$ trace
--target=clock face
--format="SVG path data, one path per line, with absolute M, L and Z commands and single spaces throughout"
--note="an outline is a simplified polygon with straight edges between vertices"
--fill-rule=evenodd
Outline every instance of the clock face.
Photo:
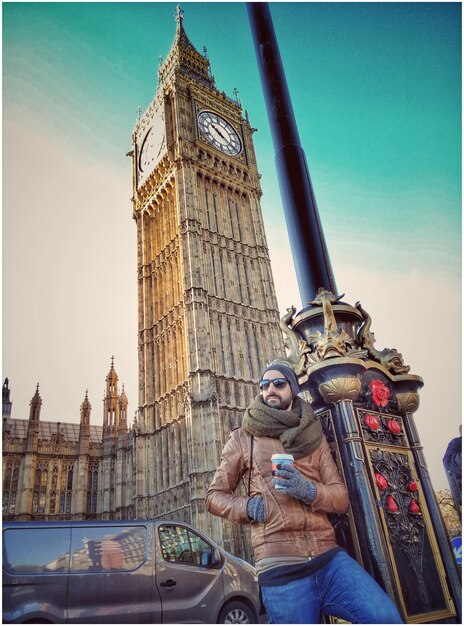
M 139 150 L 138 164 L 139 180 L 141 182 L 146 178 L 160 160 L 163 155 L 165 148 L 165 131 L 164 120 L 159 116 L 154 117 L 150 126 L 144 137 Z
M 232 156 L 238 155 L 242 150 L 242 146 L 240 138 L 238 134 L 231 124 L 219 115 L 210 111 L 202 111 L 198 116 L 199 131 L 204 135 L 207 140 L 212 146 L 226 154 Z

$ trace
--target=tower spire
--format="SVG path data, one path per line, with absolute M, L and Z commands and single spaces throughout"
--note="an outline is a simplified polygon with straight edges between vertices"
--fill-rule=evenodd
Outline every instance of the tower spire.
M 91 405 L 88 396 L 88 389 L 86 389 L 85 397 L 83 402 L 81 406 L 81 425 L 87 425 L 90 423 Z
M 158 73 L 158 84 L 165 83 L 172 74 L 172 72 L 178 69 L 196 77 L 210 86 L 214 85 L 214 79 L 211 74 L 210 63 L 206 51 L 203 55 L 196 49 L 189 39 L 184 28 L 184 12 L 179 4 L 176 9 L 175 18 L 177 24 L 174 41 L 170 51 L 164 62 L 159 64 Z
M 181 7 L 179 3 L 176 8 L 175 18 L 178 25 L 178 28 L 182 28 L 183 18 L 184 20 L 183 15 L 184 12 Z
M 36 391 L 35 394 L 31 400 L 30 405 L 30 413 L 29 420 L 31 421 L 38 422 L 40 418 L 40 413 L 42 404 L 42 400 L 39 393 L 39 383 L 37 383 Z
M 118 377 L 114 367 L 114 355 L 111 358 L 111 365 L 110 370 L 106 378 L 106 385 L 104 401 L 104 426 L 117 427 L 119 419 L 118 392 Z
M 2 417 L 10 417 L 11 415 L 12 403 L 10 399 L 10 393 L 9 382 L 8 378 L 5 378 L 2 391 Z

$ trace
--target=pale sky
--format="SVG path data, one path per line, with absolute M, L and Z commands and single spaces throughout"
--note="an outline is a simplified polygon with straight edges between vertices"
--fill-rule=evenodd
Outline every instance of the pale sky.
M 14 417 L 25 418 L 38 381 L 43 402 L 41 419 L 78 423 L 80 407 L 88 388 L 93 424 L 102 424 L 104 385 L 113 354 L 120 383 L 124 382 L 132 417 L 137 407 L 137 343 L 136 230 L 131 215 L 131 170 L 128 156 L 138 106 L 145 110 L 155 92 L 159 54 L 166 58 L 175 34 L 174 3 L 3 3 L 3 376 L 9 376 Z M 435 489 L 448 486 L 441 462 L 448 441 L 458 433 L 461 415 L 461 11 L 459 3 L 288 3 L 271 3 L 271 10 L 338 288 L 351 305 L 359 300 L 371 316 L 377 349 L 398 348 L 412 372 L 425 379 L 416 420 Z M 206 45 L 218 88 L 232 97 L 234 86 L 257 131 L 254 137 L 263 190 L 262 207 L 281 314 L 292 304 L 301 308 L 277 185 L 270 134 L 245 7 L 242 3 L 183 3 L 185 31 L 200 53 Z

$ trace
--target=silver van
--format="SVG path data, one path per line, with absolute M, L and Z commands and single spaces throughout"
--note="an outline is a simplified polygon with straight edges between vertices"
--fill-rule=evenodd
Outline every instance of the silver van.
M 3 522 L 3 623 L 151 623 L 258 623 L 260 609 L 259 594 L 255 571 L 251 565 L 224 551 L 197 529 L 183 522 L 136 520 L 132 521 L 48 522 Z

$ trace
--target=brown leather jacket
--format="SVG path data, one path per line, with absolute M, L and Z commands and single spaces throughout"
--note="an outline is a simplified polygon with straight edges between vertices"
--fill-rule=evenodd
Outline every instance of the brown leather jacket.
M 308 505 L 290 495 L 275 489 L 272 482 L 271 454 L 286 452 L 279 439 L 264 437 L 254 437 L 253 448 L 253 459 L 250 486 L 250 497 L 263 495 L 265 507 L 265 523 L 252 523 L 247 514 L 247 504 L 249 497 L 234 494 L 242 477 L 247 487 L 249 478 L 251 435 L 241 427 L 232 432 L 223 450 L 222 457 L 206 496 L 206 505 L 209 512 L 228 519 L 234 523 L 252 524 L 251 537 L 255 561 L 274 556 L 316 556 L 336 546 L 334 529 L 326 516 L 327 512 L 344 513 L 348 507 L 348 497 L 346 488 L 338 472 L 325 437 L 319 448 L 309 455 L 295 461 L 295 466 L 305 478 L 311 479 L 317 486 L 317 498 Z

